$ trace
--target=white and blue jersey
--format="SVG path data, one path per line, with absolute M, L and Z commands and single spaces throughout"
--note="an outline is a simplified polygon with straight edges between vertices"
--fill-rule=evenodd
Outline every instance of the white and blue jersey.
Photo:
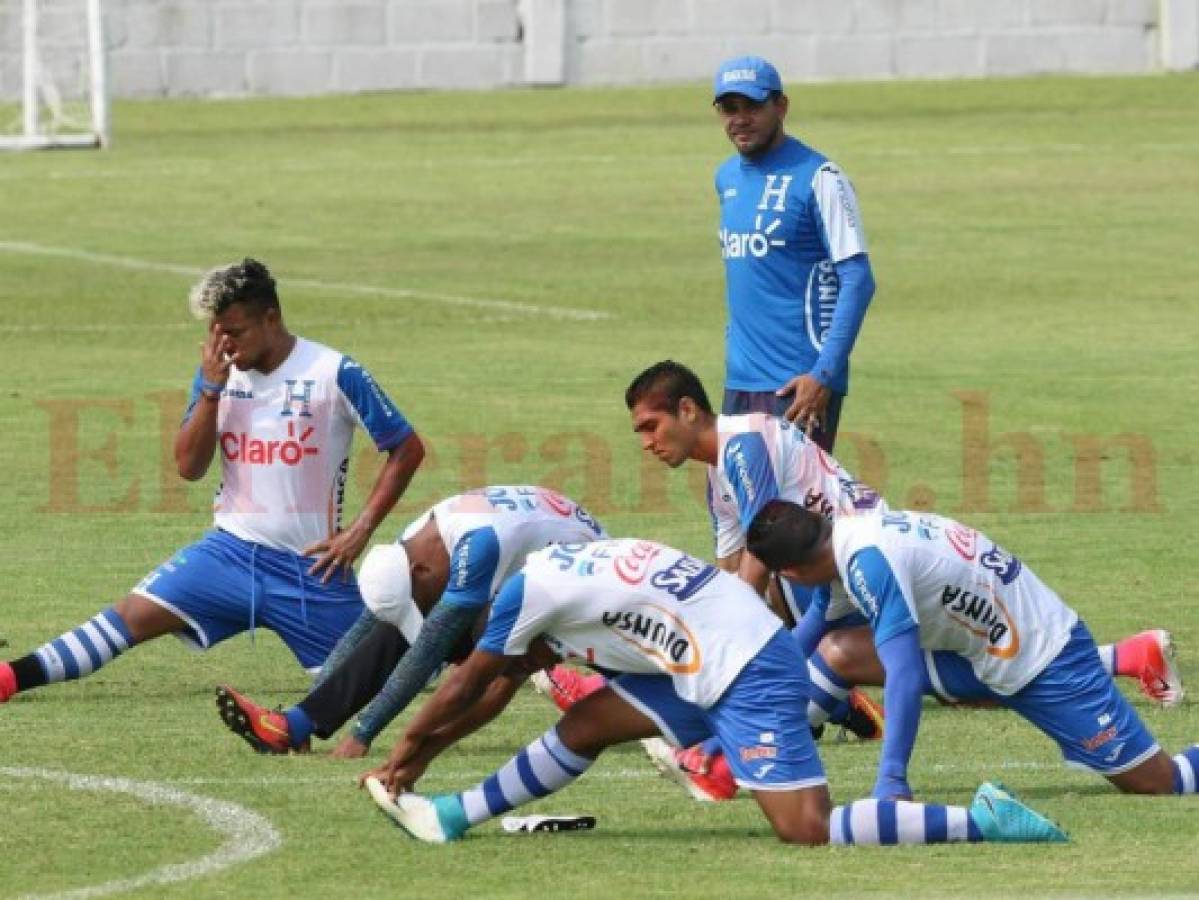
M 829 519 L 860 514 L 886 508 L 885 502 L 875 491 L 853 477 L 835 460 L 786 419 L 761 414 L 734 416 L 722 415 L 717 418 L 717 465 L 709 467 L 707 496 L 715 538 L 715 556 L 724 558 L 743 548 L 750 523 L 766 503 L 774 499 L 783 499 L 820 513 Z
M 889 719 L 875 795 L 885 795 L 891 788 L 886 776 L 905 778 L 919 715 L 919 678 L 911 682 L 912 672 L 920 667 L 920 650 L 935 690 L 943 678 L 970 685 L 970 697 L 993 699 L 1023 716 L 1057 742 L 1067 762 L 1110 776 L 1132 769 L 1158 751 L 1157 744 L 1102 667 L 1092 636 L 1076 614 L 1022 562 L 985 535 L 951 519 L 920 512 L 891 512 L 835 521 L 832 538 L 838 571 L 850 599 L 833 598 L 830 616 L 839 616 L 838 603 L 850 603 L 867 617 L 888 676 L 885 691 Z
M 870 621 L 877 645 L 904 631 L 917 628 L 922 649 L 952 651 L 968 659 L 979 680 L 1000 695 L 1013 695 L 1038 675 L 1063 649 L 1079 617 L 1025 565 L 982 533 L 947 518 L 920 512 L 896 512 L 836 520 L 833 527 L 833 543 L 839 574 L 848 594 L 834 597 L 827 616 L 834 619 L 850 610 L 837 606 L 850 603 Z
M 608 687 L 657 725 L 660 732 L 677 745 L 686 745 L 715 735 L 726 750 L 737 783 L 751 790 L 790 790 L 825 784 L 826 778 L 806 720 L 808 681 L 798 645 L 743 581 L 680 551 L 653 542 L 628 539 L 555 547 L 530 555 L 523 571 L 506 582 L 495 600 L 479 650 L 510 656 L 524 655 L 534 638 L 542 638 L 560 655 L 581 660 L 615 675 Z
M 649 541 L 623 539 L 552 547 L 529 556 L 523 571 L 504 584 L 494 603 L 479 649 L 510 656 L 523 655 L 535 638 L 543 637 L 556 652 L 616 673 L 653 673 L 669 675 L 678 696 L 703 708 L 711 707 L 743 668 L 783 626 L 752 591 L 743 581 L 683 552 Z
M 410 424 L 364 368 L 348 356 L 299 337 L 287 360 L 269 374 L 233 368 L 220 398 L 217 417 L 217 453 L 222 467 L 222 479 L 214 500 L 214 525 L 248 542 L 295 553 L 338 532 L 354 428 L 359 425 L 369 433 L 378 451 L 388 451 L 401 443 L 413 432 Z M 185 420 L 189 417 L 199 396 L 201 374 L 197 371 Z
M 837 393 L 845 394 L 848 387 L 848 357 L 856 331 L 826 346 L 841 287 L 836 265 L 868 250 L 854 190 L 848 178 L 823 155 L 790 136 L 781 145 L 755 160 L 734 155 L 716 171 L 715 188 L 720 204 L 719 242 L 725 265 L 729 319 L 726 346 L 726 390 L 774 391 L 797 374 L 811 373 Z
M 346 629 L 361 615 L 363 605 L 354 576 L 325 581 L 308 573 L 316 559 L 301 555 L 304 548 L 338 531 L 354 427 L 363 426 L 381 452 L 400 445 L 414 429 L 359 363 L 324 346 L 299 338 L 286 360 L 270 374 L 233 368 L 220 398 L 217 415 L 217 448 L 223 476 L 214 501 L 214 530 L 177 553 L 145 577 L 131 591 L 171 611 L 186 624 L 179 638 L 198 649 L 206 649 L 247 630 L 262 626 L 278 633 L 306 669 L 317 670 Z M 201 375 L 197 370 L 184 422 L 190 417 L 199 398 Z
M 435 505 L 405 529 L 405 534 L 414 534 L 432 516 L 443 543 L 450 555 L 450 578 L 440 600 L 456 605 L 481 608 L 495 595 L 501 584 L 522 567 L 528 555 L 554 544 L 585 543 L 607 538 L 603 528 L 583 507 L 557 492 L 537 486 L 490 486 L 451 497 Z

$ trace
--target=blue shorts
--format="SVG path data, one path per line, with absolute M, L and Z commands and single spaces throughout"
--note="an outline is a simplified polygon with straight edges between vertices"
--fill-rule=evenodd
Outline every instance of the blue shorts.
M 1008 699 L 998 694 L 978 679 L 969 660 L 960 654 L 952 651 L 936 651 L 924 650 L 925 670 L 924 693 L 950 703 L 981 701 L 991 701 L 1005 704 Z
M 827 611 L 829 600 L 829 585 L 807 586 L 780 576 L 778 580 L 783 598 L 797 624 L 804 618 L 813 602 L 819 602 Z M 825 630 L 869 626 L 869 620 L 859 612 L 853 611 L 830 622 L 826 622 Z
M 317 669 L 343 634 L 365 609 L 355 580 L 343 581 L 339 572 L 326 584 L 306 573 L 314 559 L 248 542 L 221 530 L 208 531 L 201 540 L 181 550 L 145 577 L 131 592 L 167 608 L 187 624 L 179 638 L 198 649 L 207 649 L 237 634 L 262 626 L 278 634 L 306 669 Z
M 1073 628 L 1069 640 L 1054 660 L 1025 687 L 1010 697 L 998 694 L 977 679 L 968 660 L 957 653 L 939 651 L 925 654 L 932 691 L 948 700 L 993 700 L 1015 711 L 1057 742 L 1067 763 L 1104 775 L 1117 775 L 1135 768 L 1160 750 L 1157 743 L 1120 692 L 1111 676 L 1103 669 L 1092 635 L 1081 621 Z
M 1159 746 L 1103 668 L 1093 638 L 1084 624 L 1079 622 L 1072 631 L 1068 642 L 1055 659 L 1026 687 L 1004 700 L 1005 705 L 1019 713 L 1057 742 L 1067 763 L 1105 775 L 1114 775 L 1129 771 L 1159 752 Z
M 688 747 L 716 735 L 739 786 L 754 791 L 780 791 L 810 788 L 828 783 L 807 721 L 808 687 L 805 662 L 788 630 L 781 628 L 745 667 L 715 704 L 707 710 L 684 700 L 675 693 L 671 676 L 655 674 L 623 674 L 608 685 L 635 708 L 656 723 L 663 736 L 679 747 Z

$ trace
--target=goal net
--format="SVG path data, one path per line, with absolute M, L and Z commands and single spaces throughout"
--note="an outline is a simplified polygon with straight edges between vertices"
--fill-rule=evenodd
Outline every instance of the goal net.
M 106 146 L 109 140 L 109 115 L 101 0 L 0 0 L 0 149 L 96 148 Z

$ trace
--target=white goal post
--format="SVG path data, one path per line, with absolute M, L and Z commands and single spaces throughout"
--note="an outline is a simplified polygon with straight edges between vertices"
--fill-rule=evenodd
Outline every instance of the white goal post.
M 20 39 L 20 116 L 12 124 L 0 122 L 0 150 L 19 150 L 69 148 L 103 148 L 110 142 L 106 59 L 101 0 L 22 0 Z

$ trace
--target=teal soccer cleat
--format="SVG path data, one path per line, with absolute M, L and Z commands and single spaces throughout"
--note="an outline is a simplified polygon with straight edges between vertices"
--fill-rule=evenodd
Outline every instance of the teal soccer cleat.
M 1056 824 L 1021 802 L 1000 784 L 986 782 L 979 787 L 969 809 L 969 814 L 981 832 L 985 841 L 992 842 L 1068 842 L 1068 837 Z

